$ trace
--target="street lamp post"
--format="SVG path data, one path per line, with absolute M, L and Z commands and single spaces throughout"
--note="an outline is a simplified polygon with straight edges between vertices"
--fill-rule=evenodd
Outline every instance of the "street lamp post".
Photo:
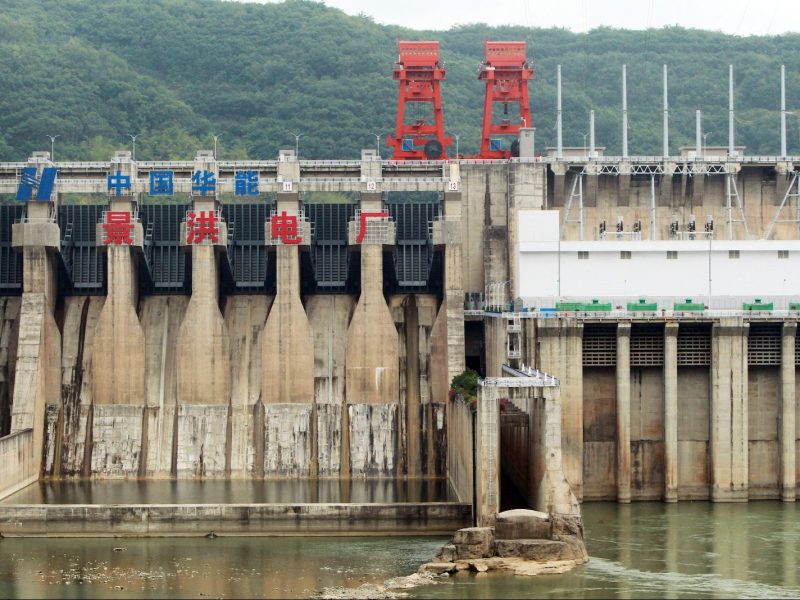
M 135 149 L 136 145 L 136 140 L 139 135 L 140 134 L 126 134 L 131 138 L 132 142 L 132 160 L 135 161 L 136 159 Z
M 295 156 L 298 161 L 299 159 L 299 138 L 303 136 L 305 134 L 299 133 L 301 134 L 297 134 L 292 132 L 287 132 L 291 135 L 295 137 Z
M 583 136 L 583 150 L 584 156 L 588 156 L 587 153 L 587 146 L 586 141 L 589 134 L 587 133 L 581 133 L 579 134 Z
M 220 135 L 213 135 L 212 133 L 212 137 L 214 141 L 213 155 L 215 160 L 217 159 L 217 145 L 218 139 L 222 136 Z
M 705 132 L 702 134 L 703 140 L 703 147 L 702 149 L 703 153 L 703 157 L 705 157 L 707 150 L 707 137 L 713 132 Z
M 55 162 L 54 159 L 54 142 L 57 137 L 60 137 L 60 135 L 50 136 L 52 135 L 47 135 L 51 142 L 51 149 L 50 158 L 51 162 Z
M 381 133 L 372 133 L 372 134 L 376 139 L 376 145 L 377 155 L 379 159 L 381 158 L 380 149 L 380 138 L 381 138 L 383 134 Z
M 454 139 L 455 137 L 456 143 L 456 149 L 455 158 L 458 159 L 459 157 L 459 134 L 453 134 Z

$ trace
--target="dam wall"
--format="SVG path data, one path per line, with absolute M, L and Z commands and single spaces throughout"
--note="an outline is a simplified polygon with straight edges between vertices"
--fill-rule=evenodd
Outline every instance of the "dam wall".
M 65 280 L 65 235 L 50 214 L 56 203 L 29 203 L 27 220 L 14 225 L 24 273 L 21 295 L 0 298 L 0 421 L 4 434 L 31 429 L 35 470 L 47 478 L 133 479 L 138 478 L 235 479 L 340 477 L 449 478 L 462 502 L 473 500 L 473 479 L 480 480 L 487 464 L 479 449 L 475 464 L 468 455 L 474 434 L 471 407 L 449 399 L 450 381 L 470 364 L 487 377 L 499 377 L 505 364 L 529 365 L 560 379 L 561 469 L 577 497 L 585 501 L 795 499 L 798 478 L 795 332 L 798 315 L 788 310 L 794 282 L 787 278 L 783 312 L 667 314 L 589 314 L 551 310 L 551 314 L 525 313 L 515 290 L 562 301 L 549 266 L 517 260 L 529 213 L 551 209 L 561 227 L 556 240 L 579 260 L 580 243 L 602 244 L 601 224 L 625 243 L 702 244 L 706 217 L 712 216 L 714 242 L 725 240 L 719 252 L 757 252 L 761 240 L 797 240 L 797 222 L 773 222 L 793 173 L 793 164 L 739 161 L 712 165 L 657 159 L 651 172 L 622 164 L 525 160 L 407 164 L 382 162 L 366 153 L 362 160 L 321 164 L 284 155 L 273 165 L 248 164 L 264 177 L 259 191 L 274 194 L 256 227 L 265 270 L 240 289 L 230 284 L 245 223 L 220 216 L 232 213 L 233 168 L 201 152 L 191 167 L 219 180 L 218 194 L 193 192 L 188 176 L 175 183 L 191 200 L 180 220 L 180 265 L 186 269 L 186 285 L 158 288 L 141 274 L 159 269 L 143 217 L 144 171 L 123 155 L 113 165 L 132 182 L 130 195 L 109 196 L 108 212 L 128 214 L 133 227 L 131 243 L 103 248 L 101 284 L 88 292 Z M 345 232 L 327 245 L 341 251 L 341 282 L 327 289 L 307 276 L 330 267 L 317 252 L 322 226 L 302 194 L 307 191 L 348 192 L 358 199 L 341 209 Z M 389 209 L 393 192 L 436 192 L 435 209 L 418 228 L 425 233 L 415 242 Z M 547 412 L 533 401 L 519 408 L 527 417 L 527 437 L 515 438 L 520 448 L 547 435 L 539 415 Z M 423 281 L 402 282 L 401 256 L 412 246 L 427 270 Z M 191 241 L 191 219 L 215 214 L 216 236 Z M 604 275 L 590 268 L 575 280 L 587 290 Z M 476 427 L 506 417 L 480 406 Z M 478 307 L 465 305 L 465 295 L 482 297 Z M 796 207 L 786 205 L 781 218 L 796 218 Z M 500 507 L 496 494 L 483 504 Z M 85 184 L 77 177 L 62 189 Z M 284 238 L 288 222 L 297 228 Z
M 293 405 L 264 405 L 261 387 L 261 339 L 273 300 L 269 296 L 239 295 L 223 298 L 221 313 L 228 336 L 223 358 L 229 363 L 230 394 L 226 403 L 211 404 L 209 409 L 181 406 L 178 394 L 178 336 L 188 314 L 189 297 L 171 295 L 141 297 L 136 314 L 144 334 L 144 394 L 139 405 L 111 405 L 97 403 L 93 393 L 98 353 L 104 352 L 97 335 L 104 297 L 69 296 L 59 308 L 64 345 L 62 355 L 62 396 L 59 402 L 47 405 L 43 474 L 48 477 L 200 477 L 261 478 L 281 474 L 285 476 L 308 476 L 314 461 L 320 477 L 349 475 L 348 457 L 374 461 L 375 474 L 386 476 L 444 476 L 445 423 L 442 402 L 432 406 L 429 382 L 418 374 L 429 372 L 430 351 L 419 352 L 420 336 L 423 348 L 427 346 L 435 299 L 422 295 L 392 296 L 398 327 L 403 340 L 402 359 L 396 358 L 396 370 L 403 373 L 403 393 L 389 417 L 376 421 L 349 405 L 345 421 L 344 364 L 347 329 L 354 308 L 351 296 L 315 295 L 308 299 L 309 322 L 313 331 L 314 389 L 307 397 L 308 411 L 300 427 Z M 191 464 L 203 463 L 202 471 L 181 467 L 193 457 L 184 448 L 186 439 L 202 450 Z M 416 448 L 409 453 L 409 443 L 399 444 L 397 438 L 401 426 L 406 439 L 416 438 Z M 314 456 L 291 454 L 296 447 L 311 448 L 313 435 Z M 312 405 L 316 416 L 312 430 L 308 419 Z M 376 434 L 385 436 L 379 448 L 375 446 Z M 408 357 L 409 337 L 416 353 Z M 410 417 L 417 417 L 413 429 L 407 424 Z M 410 404 L 406 397 L 413 394 L 416 401 Z M 356 448 L 342 453 L 343 445 Z

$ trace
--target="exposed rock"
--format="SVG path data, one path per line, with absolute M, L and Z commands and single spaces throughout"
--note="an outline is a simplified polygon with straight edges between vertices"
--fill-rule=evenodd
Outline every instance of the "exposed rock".
M 483 558 L 491 557 L 494 553 L 494 533 L 491 527 L 472 527 L 458 530 L 454 535 L 451 543 L 455 547 L 457 558 L 462 560 L 466 559 Z
M 520 559 L 505 559 L 502 570 L 509 571 L 515 575 L 524 576 L 531 576 L 557 574 L 562 574 L 570 571 L 586 561 L 578 561 L 574 560 L 560 561 L 542 563 Z
M 581 515 L 553 514 L 551 520 L 551 536 L 557 536 L 566 535 L 579 537 L 583 541 L 583 525 Z
M 486 561 L 480 560 L 476 560 L 474 561 L 469 561 L 469 567 L 471 571 L 479 573 L 487 572 L 490 569 Z
M 456 564 L 452 562 L 433 562 L 424 564 L 419 568 L 418 573 L 427 573 L 437 575 L 448 573 L 452 573 L 456 571 Z
M 572 556 L 570 552 L 570 548 L 566 543 L 559 541 L 535 539 L 521 540 L 497 540 L 496 547 L 497 556 L 505 558 L 516 557 L 539 562 L 548 562 L 573 559 L 577 557 Z
M 456 547 L 452 544 L 447 544 L 443 546 L 437 558 L 438 559 L 443 562 L 454 562 L 457 558 L 457 551 Z
M 582 539 L 576 536 L 568 535 L 559 535 L 554 537 L 555 540 L 566 544 L 569 549 L 570 558 L 584 562 L 588 561 L 589 557 L 584 543 Z
M 498 513 L 495 525 L 495 539 L 513 540 L 530 539 L 551 539 L 551 520 L 547 513 L 532 510 L 516 509 Z
M 470 571 L 478 574 L 493 570 L 503 571 L 525 576 L 566 572 L 589 560 L 583 540 L 583 527 L 580 515 L 554 515 L 528 510 L 513 510 L 498 514 L 496 528 L 484 527 L 474 527 L 458 530 L 448 544 L 442 547 L 435 561 L 420 567 L 419 573 L 428 575 Z M 521 538 L 522 534 L 536 537 Z

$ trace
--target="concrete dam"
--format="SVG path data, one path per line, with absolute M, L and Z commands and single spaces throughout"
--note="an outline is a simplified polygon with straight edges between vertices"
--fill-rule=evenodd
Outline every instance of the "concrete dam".
M 0 167 L 0 194 L 19 194 L 33 173 L 29 200 L 4 204 L 0 213 L 1 400 L 3 496 L 11 495 L 35 481 L 128 479 L 273 480 L 435 479 L 447 482 L 456 501 L 438 530 L 456 529 L 470 519 L 487 525 L 503 504 L 500 487 L 511 484 L 527 507 L 562 512 L 577 511 L 576 501 L 709 499 L 723 502 L 774 497 L 793 502 L 797 493 L 796 325 L 800 314 L 798 207 L 796 203 L 799 160 L 747 156 L 603 157 L 533 155 L 533 130 L 522 130 L 519 157 L 505 160 L 385 161 L 365 150 L 360 161 L 299 161 L 292 151 L 282 151 L 277 161 L 224 162 L 201 150 L 193 162 L 138 163 L 125 151 L 102 163 L 51 163 L 46 152 Z M 481 374 L 477 403 L 450 393 L 450 381 L 469 366 Z M 106 204 L 70 204 L 70 194 L 106 194 Z M 171 198 L 159 201 L 155 175 L 169 172 Z M 51 193 L 39 199 L 49 169 L 58 169 Z M 346 194 L 350 201 L 317 201 L 314 192 Z M 251 198 L 239 198 L 245 184 L 253 185 Z

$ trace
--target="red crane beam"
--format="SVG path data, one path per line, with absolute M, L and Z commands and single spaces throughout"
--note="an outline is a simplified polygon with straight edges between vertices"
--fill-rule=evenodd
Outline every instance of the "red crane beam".
M 443 115 L 440 86 L 440 82 L 445 79 L 445 70 L 439 60 L 439 43 L 434 41 L 413 42 L 409 41 L 399 41 L 399 57 L 393 72 L 393 79 L 399 82 L 399 95 L 395 136 L 387 136 L 387 145 L 394 149 L 392 160 L 426 160 L 447 158 L 446 148 L 452 143 L 451 138 L 444 133 Z M 425 106 L 429 107 L 431 114 L 416 118 L 408 124 L 406 110 L 412 106 Z
M 478 157 L 485 159 L 506 159 L 519 154 L 519 143 L 518 138 L 521 127 L 531 127 L 530 107 L 528 91 L 528 81 L 533 77 L 533 70 L 526 61 L 526 42 L 486 41 L 484 45 L 484 58 L 478 78 L 486 82 L 481 147 Z M 504 117 L 495 122 L 493 112 L 496 103 L 502 103 L 504 110 L 504 115 L 508 115 L 508 106 L 514 104 L 518 106 L 518 116 L 514 118 Z M 517 136 L 505 148 L 500 137 Z

